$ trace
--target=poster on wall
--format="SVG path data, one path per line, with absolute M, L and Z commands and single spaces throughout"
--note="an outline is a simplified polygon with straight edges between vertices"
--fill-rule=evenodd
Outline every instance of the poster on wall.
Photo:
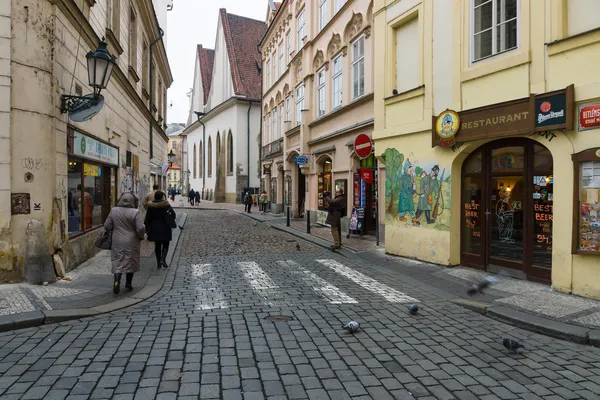
M 356 232 L 360 231 L 362 232 L 363 231 L 364 223 L 364 208 L 360 207 L 353 207 L 350 219 L 349 227 L 350 231 L 354 231 Z

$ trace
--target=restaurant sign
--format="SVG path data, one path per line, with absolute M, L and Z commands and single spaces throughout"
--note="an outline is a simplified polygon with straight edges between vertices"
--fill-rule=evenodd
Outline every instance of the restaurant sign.
M 574 86 L 572 85 L 564 89 L 535 96 L 535 132 L 560 129 L 573 129 L 573 122 L 572 107 L 574 96 Z
M 73 133 L 73 143 L 72 154 L 77 156 L 107 164 L 118 166 L 119 152 L 117 148 L 101 142 L 91 137 L 87 136 L 76 130 Z
M 578 107 L 578 115 L 579 119 L 578 128 L 579 131 L 583 131 L 591 129 L 600 128 L 600 103 L 596 103 L 594 104 L 583 104 Z

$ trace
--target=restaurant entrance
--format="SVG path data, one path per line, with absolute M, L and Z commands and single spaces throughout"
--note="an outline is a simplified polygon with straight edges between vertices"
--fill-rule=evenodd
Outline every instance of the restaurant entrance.
M 550 283 L 552 262 L 553 168 L 552 156 L 549 150 L 537 142 L 527 139 L 505 139 L 491 142 L 474 151 L 464 162 L 462 168 L 462 187 L 461 191 L 463 212 L 461 231 L 461 264 L 519 278 Z

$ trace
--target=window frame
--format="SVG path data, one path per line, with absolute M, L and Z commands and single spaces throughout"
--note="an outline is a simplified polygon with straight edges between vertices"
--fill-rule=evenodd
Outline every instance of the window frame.
M 276 141 L 278 138 L 277 125 L 277 107 L 275 106 L 271 112 L 272 135 L 272 139 L 271 142 Z
M 271 142 L 270 137 L 270 113 L 267 113 L 265 116 L 265 145 L 267 145 Z
M 292 96 L 290 95 L 288 95 L 285 100 L 286 114 L 286 121 L 292 122 L 291 115 L 291 104 Z
M 328 0 L 319 0 L 318 12 L 319 22 L 319 31 L 323 30 L 329 21 L 328 10 Z
M 285 71 L 284 64 L 284 41 L 282 40 L 279 44 L 278 49 L 279 55 L 279 76 L 280 78 L 283 74 L 284 69 Z
M 343 75 L 342 54 L 340 54 L 332 60 L 332 110 L 335 110 L 343 106 Z M 336 79 L 339 79 L 339 86 L 340 88 L 338 93 L 335 88 L 335 87 Z M 336 104 L 336 95 L 339 93 L 339 104 Z M 339 70 L 337 73 L 335 68 L 338 61 L 339 61 Z
M 341 10 L 344 6 L 347 0 L 334 0 L 334 15 Z
M 137 71 L 137 58 L 138 26 L 138 16 L 133 4 L 130 4 L 129 13 L 129 23 L 128 46 L 128 58 L 129 66 L 135 71 Z
M 283 119 L 284 109 L 284 104 L 282 101 L 279 106 L 279 115 L 278 113 L 279 122 L 280 136 L 283 137 L 284 133 Z
M 297 25 L 297 50 L 299 51 L 303 46 L 302 40 L 307 36 L 306 29 L 306 22 L 305 9 L 303 9 L 298 15 L 296 19 Z M 302 24 L 299 23 L 302 18 Z M 302 32 L 302 37 L 301 35 Z
M 234 152 L 233 151 L 233 147 L 234 145 L 233 136 L 231 132 L 232 131 L 228 131 L 227 142 L 227 171 L 228 175 L 233 175 L 234 166 L 233 157 Z
M 317 96 L 316 98 L 317 108 L 317 117 L 320 117 L 326 114 L 326 95 L 327 97 L 326 88 L 326 71 L 325 66 L 316 72 L 317 80 L 316 78 L 317 88 L 316 92 Z
M 361 35 L 351 43 L 351 55 L 352 59 L 351 64 L 351 71 L 352 93 L 352 100 L 355 100 L 364 96 L 365 92 L 365 72 L 364 74 L 365 66 L 365 40 L 364 35 Z M 360 65 L 362 65 L 362 93 L 355 93 L 355 73 L 354 69 L 355 65 L 358 65 L 358 69 L 360 72 Z M 355 44 L 362 41 L 362 53 L 355 61 Z M 360 92 L 360 81 L 358 86 Z M 359 47 L 360 50 L 360 44 Z
M 272 55 L 272 72 L 273 84 L 278 80 L 277 71 L 277 54 L 275 50 Z
M 573 196 L 573 205 L 572 216 L 573 220 L 572 229 L 572 254 L 588 255 L 593 256 L 600 256 L 600 251 L 588 250 L 583 250 L 579 249 L 581 224 L 580 217 L 580 205 L 581 201 L 580 197 L 581 189 L 581 183 L 582 177 L 580 171 L 581 164 L 585 162 L 600 162 L 600 157 L 597 155 L 600 151 L 600 147 L 596 147 L 581 151 L 571 156 L 573 164 L 574 175 Z
M 490 55 L 476 59 L 474 58 L 475 54 L 475 0 L 469 0 L 469 65 L 470 65 L 502 55 L 514 51 L 518 51 L 521 45 L 520 41 L 521 33 L 521 0 L 516 0 L 516 17 L 498 24 L 496 12 L 498 0 L 488 0 L 476 7 L 479 8 L 491 1 L 492 7 L 492 27 L 478 32 L 477 35 L 490 30 L 492 31 L 492 52 Z M 504 25 L 516 19 L 517 30 L 516 31 L 516 44 L 514 47 L 500 51 L 497 50 L 497 45 L 496 41 L 497 35 L 497 29 L 500 25 Z
M 302 83 L 295 89 L 296 95 L 296 102 L 295 100 L 296 107 L 296 126 L 297 126 L 301 125 L 302 121 L 301 111 L 304 109 L 304 105 L 305 89 L 304 83 Z M 300 90 L 301 92 L 301 97 L 300 94 Z
M 268 59 L 266 61 L 266 72 L 267 70 L 266 79 L 266 86 L 267 88 L 270 87 L 271 75 L 270 77 L 271 73 L 270 71 L 271 67 L 270 63 L 271 61 L 272 60 Z
M 289 62 L 291 58 L 292 49 L 291 38 L 291 29 L 287 31 L 286 36 L 286 65 L 290 63 Z

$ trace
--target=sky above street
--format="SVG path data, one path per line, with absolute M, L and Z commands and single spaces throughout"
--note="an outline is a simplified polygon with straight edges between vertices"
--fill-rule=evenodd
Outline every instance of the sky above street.
M 174 9 L 168 13 L 167 30 L 167 52 L 174 81 L 168 92 L 168 104 L 173 106 L 168 109 L 167 123 L 185 123 L 188 117 L 189 107 L 189 100 L 187 95 L 193 84 L 194 65 L 196 54 L 196 45 L 201 44 L 206 48 L 214 49 L 219 12 L 219 8 L 224 8 L 230 13 L 264 21 L 269 0 L 174 0 Z

